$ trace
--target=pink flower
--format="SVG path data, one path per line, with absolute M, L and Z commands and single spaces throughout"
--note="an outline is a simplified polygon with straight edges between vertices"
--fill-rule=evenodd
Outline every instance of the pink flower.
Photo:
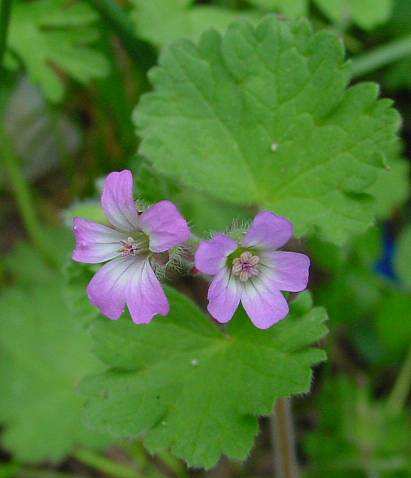
M 270 212 L 261 212 L 256 217 L 240 243 L 224 234 L 217 234 L 210 240 L 202 242 L 197 250 L 195 257 L 196 268 L 202 273 L 215 276 L 210 285 L 208 293 L 208 311 L 218 322 L 225 323 L 230 321 L 240 302 L 256 327 L 263 329 L 268 328 L 285 317 L 289 311 L 287 302 L 281 291 L 299 292 L 307 288 L 310 260 L 306 255 L 292 252 L 278 251 L 293 235 L 293 226 L 289 221 Z
M 103 314 L 114 321 L 119 318 L 127 305 L 134 323 L 142 324 L 150 322 L 155 314 L 167 315 L 169 311 L 169 304 L 164 292 L 151 266 L 151 262 L 157 253 L 165 253 L 170 249 L 188 240 L 190 236 L 190 230 L 185 220 L 172 202 L 162 201 L 153 205 L 140 214 L 137 210 L 133 197 L 133 179 L 130 171 L 126 170 L 119 172 L 114 172 L 108 175 L 105 181 L 101 204 L 110 223 L 110 227 L 79 218 L 74 218 L 74 231 L 76 239 L 76 246 L 72 258 L 76 261 L 90 264 L 107 262 L 94 276 L 88 285 L 87 293 L 91 302 L 100 309 Z

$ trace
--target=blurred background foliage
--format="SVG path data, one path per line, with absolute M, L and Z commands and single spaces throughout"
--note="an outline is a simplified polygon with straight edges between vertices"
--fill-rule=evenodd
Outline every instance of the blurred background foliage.
M 150 88 L 146 72 L 155 64 L 162 49 L 180 37 L 196 39 L 210 26 L 222 32 L 237 18 L 255 22 L 269 11 L 285 17 L 307 15 L 316 29 L 331 29 L 344 40 L 353 68 L 354 80 L 373 80 L 381 83 L 384 95 L 392 97 L 403 118 L 402 143 L 393 148 L 390 175 L 382 175 L 373 186 L 378 220 L 374 227 L 340 247 L 326 242 L 313 235 L 296 244 L 313 258 L 311 285 L 315 303 L 328 308 L 330 333 L 323 344 L 330 359 L 317 370 L 312 394 L 294 400 L 298 452 L 302 477 L 399 478 L 411 477 L 411 437 L 409 395 L 411 383 L 411 226 L 409 194 L 409 161 L 411 149 L 411 2 L 407 0 L 113 0 L 15 0 L 8 19 L 9 0 L 1 0 L 0 53 L 4 60 L 0 73 L 0 228 L 0 289 L 0 478 L 64 478 L 109 476 L 121 478 L 210 476 L 219 478 L 272 476 L 269 423 L 262 419 L 262 430 L 252 455 L 245 464 L 223 462 L 211 472 L 190 471 L 171 455 L 149 456 L 140 443 L 121 442 L 90 432 L 82 421 L 82 400 L 75 389 L 84 375 L 98 372 L 100 365 L 91 353 L 87 328 L 95 313 L 79 290 L 87 283 L 88 272 L 70 267 L 71 219 L 76 215 L 96 220 L 102 217 L 98 199 L 102 178 L 110 171 L 131 167 L 138 172 L 137 187 L 143 200 L 150 202 L 167 197 L 177 202 L 199 235 L 226 228 L 234 217 L 246 221 L 254 211 L 224 203 L 159 175 L 149 163 L 136 154 L 138 142 L 131 119 L 132 111 L 140 96 Z

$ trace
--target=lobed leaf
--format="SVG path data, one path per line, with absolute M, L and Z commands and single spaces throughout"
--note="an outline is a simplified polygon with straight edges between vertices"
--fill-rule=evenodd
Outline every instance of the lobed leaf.
M 269 16 L 256 27 L 240 22 L 233 24 L 223 36 L 214 31 L 204 33 L 197 45 L 185 40 L 178 41 L 165 50 L 160 59 L 160 65 L 151 72 L 154 91 L 145 95 L 135 111 L 134 118 L 141 139 L 141 154 L 149 159 L 158 171 L 224 201 L 270 209 L 292 219 L 298 235 L 317 230 L 324 239 L 340 244 L 352 236 L 365 230 L 373 223 L 375 207 L 367 189 L 376 181 L 396 140 L 399 118 L 389 100 L 378 100 L 378 87 L 371 83 L 358 84 L 347 89 L 350 75 L 341 43 L 334 34 L 322 31 L 314 34 L 305 19 L 286 22 Z
M 262 331 L 253 327 L 241 310 L 224 333 L 188 298 L 169 288 L 168 293 L 172 312 L 165 318 L 157 318 L 147 326 L 137 327 L 124 318 L 116 323 L 103 319 L 96 323 L 94 330 L 96 353 L 107 365 L 107 370 L 102 374 L 87 378 L 80 389 L 87 399 L 87 407 L 90 423 L 99 429 L 111 432 L 120 437 L 144 436 L 145 445 L 153 452 L 168 449 L 191 465 L 209 468 L 215 464 L 223 454 L 232 458 L 243 459 L 247 456 L 258 428 L 257 415 L 270 415 L 276 398 L 308 392 L 312 377 L 311 366 L 325 359 L 324 353 L 310 345 L 325 335 L 325 311 L 319 308 L 310 309 L 311 305 L 308 295 L 303 295 L 294 305 L 292 315 L 268 331 Z
M 21 61 L 34 83 L 42 89 L 46 97 L 52 101 L 60 101 L 64 92 L 63 82 L 58 70 L 60 69 L 79 82 L 85 83 L 95 78 L 101 78 L 108 74 L 109 66 L 108 62 L 104 56 L 90 46 L 98 39 L 98 30 L 92 25 L 97 19 L 96 13 L 85 4 L 81 3 L 70 4 L 64 0 L 36 0 L 29 3 L 19 3 L 13 8 L 13 12 L 8 39 L 9 54 L 7 65 L 16 68 L 16 63 L 13 59 L 13 55 Z

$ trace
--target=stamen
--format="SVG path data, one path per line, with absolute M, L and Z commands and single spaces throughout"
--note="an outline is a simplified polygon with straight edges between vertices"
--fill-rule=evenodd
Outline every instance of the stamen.
M 129 238 L 126 240 L 121 240 L 120 242 L 122 246 L 120 247 L 119 252 L 120 252 L 122 256 L 135 256 L 142 251 L 142 249 L 144 245 L 143 241 L 137 241 L 131 237 L 127 237 Z
M 239 277 L 240 282 L 245 282 L 252 277 L 258 276 L 259 272 L 260 272 L 259 268 L 260 258 L 249 251 L 245 251 L 239 257 L 234 259 L 232 265 L 232 271 L 233 275 Z

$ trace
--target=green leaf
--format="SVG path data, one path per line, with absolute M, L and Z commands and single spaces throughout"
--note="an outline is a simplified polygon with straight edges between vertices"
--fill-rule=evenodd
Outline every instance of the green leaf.
M 382 300 L 385 283 L 375 272 L 374 268 L 382 250 L 381 232 L 376 228 L 372 228 L 363 235 L 355 238 L 350 247 L 341 248 L 313 239 L 308 242 L 313 262 L 323 268 L 328 280 L 316 288 L 314 293 L 315 303 L 323 305 L 327 310 L 332 324 L 355 323 L 362 321 L 371 313 L 379 308 Z M 354 333 L 360 329 L 349 327 L 349 333 Z M 347 304 L 350 304 L 349 313 L 347 313 Z
M 327 16 L 334 22 L 338 22 L 346 20 L 351 20 L 360 27 L 366 30 L 370 30 L 383 23 L 389 19 L 393 5 L 393 0 L 315 0 L 315 2 L 322 11 Z
M 411 246 L 410 248 L 411 240 L 411 226 L 407 226 L 401 233 L 397 241 L 397 249 L 394 261 L 395 268 L 400 278 L 407 287 L 411 287 Z
M 104 56 L 88 45 L 95 42 L 98 38 L 98 30 L 91 25 L 97 20 L 97 15 L 91 8 L 82 3 L 71 3 L 64 0 L 34 0 L 36 1 L 17 3 L 13 11 L 8 40 L 8 47 L 10 51 L 8 64 L 11 68 L 16 63 L 11 60 L 13 54 L 22 62 L 33 82 L 41 88 L 48 99 L 52 101 L 58 101 L 62 99 L 64 91 L 64 85 L 60 75 L 54 67 L 60 69 L 79 82 L 86 83 L 92 79 L 104 77 L 108 74 L 109 66 Z
M 88 199 L 76 202 L 64 211 L 64 221 L 67 226 L 71 227 L 73 223 L 73 219 L 76 217 L 80 217 L 88 220 L 100 223 L 107 223 L 107 219 L 103 210 L 101 206 L 101 202 L 96 199 Z
M 73 315 L 65 299 L 62 278 L 58 272 L 43 271 L 44 267 L 32 251 L 33 258 L 26 262 L 27 268 L 36 263 L 36 271 L 42 279 L 38 281 L 18 280 L 17 285 L 4 291 L 0 298 L 0 420 L 4 428 L 2 439 L 5 448 L 11 451 L 18 460 L 29 462 L 61 459 L 78 445 L 100 448 L 110 443 L 104 435 L 88 430 L 83 423 L 83 402 L 75 388 L 86 374 L 95 373 L 101 370 L 101 364 L 90 351 L 91 340 L 86 328 L 86 321 L 80 316 Z M 26 256 L 14 256 L 15 260 L 30 256 L 26 248 Z
M 371 195 L 364 194 L 376 179 L 396 138 L 400 118 L 388 100 L 377 100 L 378 88 L 373 84 L 359 84 L 347 89 L 350 74 L 339 39 L 332 33 L 323 31 L 314 34 L 305 20 L 286 22 L 269 16 L 255 28 L 246 23 L 239 22 L 231 26 L 223 37 L 212 31 L 203 34 L 198 45 L 182 40 L 171 45 L 161 56 L 160 65 L 151 72 L 154 91 L 144 96 L 133 116 L 142 140 L 140 152 L 162 173 L 179 180 L 184 184 L 229 202 L 266 208 L 288 217 L 295 223 L 297 235 L 317 230 L 324 239 L 340 244 L 352 236 L 366 230 L 374 221 L 374 207 Z
M 267 10 L 278 11 L 287 15 L 292 16 L 297 16 L 306 15 L 308 8 L 308 4 L 307 0 L 248 0 L 249 3 L 257 7 Z
M 180 38 L 184 38 L 197 39 L 203 31 L 212 28 L 223 32 L 233 21 L 242 18 L 247 18 L 253 20 L 258 20 L 258 14 L 251 12 L 237 11 L 214 6 L 207 5 L 193 6 L 193 0 L 130 0 L 134 6 L 133 16 L 138 36 L 160 47 Z
M 248 222 L 252 216 L 252 211 L 240 207 L 229 203 L 217 200 L 211 196 L 182 186 L 175 181 L 169 179 L 159 174 L 149 165 L 145 162 L 136 169 L 137 183 L 137 190 L 143 201 L 147 201 L 151 203 L 166 199 L 171 200 L 180 208 L 183 214 L 189 222 L 193 232 L 202 236 L 206 236 L 213 232 L 222 231 L 226 230 L 231 226 L 233 222 L 242 223 Z
M 318 402 L 320 421 L 313 432 L 309 433 L 305 440 L 305 448 L 311 459 L 312 474 L 307 475 L 317 478 L 328 477 L 353 477 L 380 476 L 386 478 L 406 478 L 411 468 L 411 435 L 410 418 L 406 412 L 396 414 L 389 411 L 385 402 L 372 399 L 369 388 L 355 384 L 352 380 L 341 377 L 337 378 L 333 377 L 327 384 L 320 396 Z
M 172 289 L 167 290 L 172 312 L 165 318 L 157 318 L 148 326 L 136 327 L 126 317 L 116 323 L 103 319 L 95 324 L 94 335 L 97 354 L 109 367 L 105 373 L 86 379 L 81 388 L 87 399 L 87 406 L 90 423 L 100 429 L 109 431 L 120 437 L 135 437 L 143 433 L 145 444 L 150 451 L 157 452 L 166 448 L 193 466 L 212 467 L 223 454 L 233 458 L 244 459 L 249 452 L 258 429 L 257 416 L 271 414 L 276 398 L 308 392 L 312 378 L 311 366 L 325 359 L 323 351 L 311 347 L 311 344 L 325 335 L 326 329 L 323 323 L 326 318 L 324 310 L 317 308 L 310 310 L 311 303 L 308 295 L 303 295 L 294 305 L 294 313 L 279 324 L 266 331 L 254 328 L 243 312 L 239 312 L 229 326 L 226 334 L 187 298 Z
M 55 278 L 55 271 L 50 267 L 45 264 L 41 256 L 37 253 L 33 244 L 26 242 L 19 242 L 16 246 L 12 253 L 4 257 L 4 262 L 7 272 L 12 276 L 13 282 L 24 287 L 28 287 L 33 284 L 47 283 Z M 59 259 L 59 265 L 63 265 L 69 256 L 74 244 L 72 232 L 61 228 L 45 228 L 45 233 L 49 239 L 49 244 L 53 251 L 55 257 Z

